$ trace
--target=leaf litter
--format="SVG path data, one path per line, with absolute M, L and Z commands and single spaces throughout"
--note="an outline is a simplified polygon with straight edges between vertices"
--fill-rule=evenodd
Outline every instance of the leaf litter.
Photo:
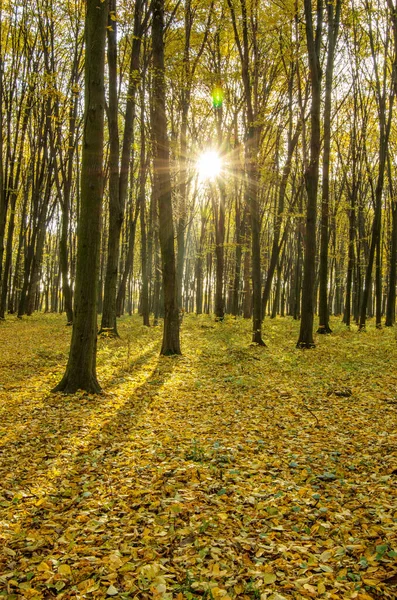
M 10 318 L 0 326 L 1 359 L 0 404 L 0 595 L 5 598 L 68 598 L 249 599 L 272 600 L 318 598 L 366 600 L 397 597 L 397 443 L 397 350 L 394 330 L 369 329 L 365 334 L 348 331 L 335 320 L 332 336 L 320 336 L 315 351 L 296 351 L 297 323 L 288 318 L 265 321 L 267 349 L 250 346 L 249 321 L 229 319 L 214 325 L 208 316 L 185 316 L 182 332 L 183 357 L 159 358 L 160 328 L 144 328 L 137 317 L 121 319 L 121 340 L 99 339 L 98 376 L 106 392 L 102 396 L 50 394 L 65 368 L 70 332 L 59 315 L 35 315 L 25 322 Z

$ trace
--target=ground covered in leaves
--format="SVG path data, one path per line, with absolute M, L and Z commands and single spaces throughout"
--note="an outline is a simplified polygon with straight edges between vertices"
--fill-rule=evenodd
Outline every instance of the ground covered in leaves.
M 376 330 L 370 323 L 367 332 L 348 331 L 336 320 L 332 336 L 318 336 L 316 350 L 297 351 L 298 324 L 290 319 L 265 320 L 264 328 L 267 348 L 250 347 L 250 322 L 230 319 L 218 324 L 209 317 L 185 316 L 182 328 L 183 357 L 159 358 L 161 328 L 144 328 L 137 316 L 120 320 L 121 340 L 99 339 L 98 375 L 106 393 L 102 396 L 50 394 L 50 389 L 59 381 L 66 363 L 70 332 L 60 315 L 37 315 L 22 321 L 10 317 L 0 328 L 0 596 L 7 598 L 118 598 L 187 600 L 196 598 L 281 600 L 310 598 L 359 599 L 397 598 L 397 345 L 395 329 Z

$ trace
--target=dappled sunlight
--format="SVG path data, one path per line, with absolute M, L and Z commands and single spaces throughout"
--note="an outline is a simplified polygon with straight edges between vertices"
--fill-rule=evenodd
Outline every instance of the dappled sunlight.
M 219 570 L 216 581 L 226 587 L 238 564 L 238 580 L 229 586 L 232 598 L 242 594 L 243 582 L 252 579 L 259 591 L 271 585 L 284 594 L 301 576 L 301 563 L 311 554 L 314 565 L 325 564 L 330 571 L 321 571 L 317 582 L 327 588 L 344 568 L 356 573 L 358 556 L 365 555 L 377 578 L 384 577 L 392 559 L 387 558 L 395 531 L 390 510 L 388 476 L 397 466 L 389 446 L 395 442 L 396 416 L 392 401 L 395 392 L 397 351 L 393 331 L 371 331 L 363 338 L 333 321 L 334 336 L 319 340 L 315 352 L 301 353 L 293 347 L 298 323 L 288 318 L 266 322 L 266 353 L 250 345 L 250 322 L 229 317 L 217 324 L 208 316 L 185 315 L 182 328 L 183 357 L 158 357 L 161 328 L 142 328 L 138 316 L 120 320 L 121 340 L 99 340 L 99 378 L 104 387 L 103 396 L 47 394 L 65 365 L 47 365 L 43 356 L 39 373 L 28 379 L 9 378 L 2 399 L 8 415 L 7 427 L 2 425 L 0 476 L 4 484 L 0 506 L 1 543 L 7 550 L 0 559 L 0 572 L 12 573 L 10 589 L 22 595 L 24 589 L 37 590 L 38 598 L 54 584 L 60 597 L 106 597 L 108 589 L 150 600 L 153 586 L 170 594 L 179 594 L 189 564 L 192 589 L 205 594 L 206 585 Z M 49 357 L 61 354 L 70 334 L 58 317 L 60 336 L 45 347 Z M 353 580 L 338 579 L 344 597 L 354 591 Z M 376 560 L 377 539 L 387 546 L 384 562 Z M 341 552 L 352 537 L 358 550 L 352 554 Z M 362 513 L 361 502 L 377 517 L 368 522 Z M 255 562 L 248 557 L 264 551 L 268 562 Z M 35 326 L 44 333 L 49 322 L 42 315 Z M 29 335 L 30 321 L 20 326 L 20 336 Z M 26 365 L 36 351 L 33 343 L 26 357 Z M 6 349 L 10 336 L 1 338 Z M 220 552 L 206 554 L 208 546 Z

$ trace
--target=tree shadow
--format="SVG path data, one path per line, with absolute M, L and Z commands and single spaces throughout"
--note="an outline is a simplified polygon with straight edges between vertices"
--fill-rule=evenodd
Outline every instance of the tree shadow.
M 4 546 L 12 550 L 0 557 L 0 572 L 10 570 L 25 572 L 26 562 L 32 562 L 31 571 L 44 558 L 63 551 L 64 546 L 58 541 L 72 530 L 71 539 L 80 531 L 79 519 L 82 527 L 89 513 L 94 512 L 97 519 L 111 509 L 113 515 L 119 515 L 125 500 L 125 490 L 121 493 L 120 484 L 135 488 L 134 482 L 139 475 L 134 466 L 133 453 L 130 449 L 126 455 L 123 451 L 138 427 L 145 429 L 144 413 L 151 408 L 152 403 L 171 376 L 177 360 L 158 357 L 156 363 L 142 384 L 130 390 L 124 390 L 125 394 L 121 399 L 114 393 L 108 393 L 101 397 L 87 397 L 54 398 L 55 409 L 58 421 L 47 422 L 48 411 L 44 411 L 35 436 L 37 452 L 29 454 L 28 465 L 16 467 L 12 480 L 7 483 L 7 493 L 0 509 L 0 518 L 9 525 L 2 537 Z M 48 437 L 48 431 L 55 429 L 63 416 L 66 420 L 79 406 L 83 408 L 79 422 L 74 425 L 73 431 L 82 426 L 81 436 L 64 438 L 63 446 L 59 448 L 59 429 Z M 13 455 L 13 461 L 18 461 L 14 449 L 7 448 L 7 455 Z M 19 454 L 27 452 L 28 440 L 24 441 Z M 42 574 L 36 571 L 32 581 L 33 588 L 37 577 L 39 582 Z M 102 419 L 95 428 L 95 421 L 100 414 Z M 87 428 L 87 419 L 91 419 L 91 429 Z M 103 501 L 104 495 L 110 503 Z M 120 468 L 122 475 L 120 483 Z
M 25 414 L 15 426 L 16 440 L 4 442 L 0 448 L 1 471 L 5 474 L 9 474 L 7 481 L 3 481 L 3 490 L 7 502 L 14 503 L 14 517 L 23 529 L 35 513 L 34 504 L 41 498 L 49 496 L 56 497 L 60 489 L 66 490 L 64 498 L 68 496 L 68 476 L 75 482 L 79 474 L 83 472 L 86 459 L 96 461 L 98 457 L 94 450 L 104 447 L 104 456 L 111 445 L 117 443 L 122 445 L 136 425 L 142 413 L 171 375 L 175 364 L 174 360 L 165 360 L 159 357 L 154 367 L 140 385 L 123 390 L 122 384 L 119 390 L 120 395 L 110 391 L 101 396 L 89 396 L 85 394 L 69 396 L 53 395 L 42 398 L 42 403 L 28 414 L 28 406 Z M 147 356 L 139 358 L 140 368 L 148 363 L 154 351 L 148 351 Z M 71 490 L 75 488 L 74 484 L 69 486 Z

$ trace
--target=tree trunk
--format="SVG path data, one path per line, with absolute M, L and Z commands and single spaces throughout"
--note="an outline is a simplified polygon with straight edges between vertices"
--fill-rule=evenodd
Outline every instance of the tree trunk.
M 247 319 L 251 318 L 252 314 L 252 295 L 250 281 L 251 283 L 250 275 L 251 255 L 249 250 L 247 249 L 244 256 L 244 270 L 243 277 L 244 281 L 243 296 L 243 318 Z
M 109 10 L 107 32 L 107 53 L 109 98 L 107 111 L 109 136 L 109 222 L 106 271 L 103 300 L 101 326 L 100 333 L 104 332 L 108 335 L 118 336 L 116 312 L 116 296 L 119 258 L 120 238 L 124 215 L 124 207 L 120 201 L 119 174 L 119 153 L 120 149 L 118 120 L 119 116 L 118 103 L 117 51 L 117 20 L 113 20 L 116 13 L 116 0 L 109 0 Z
M 320 118 L 321 102 L 321 78 L 320 55 L 323 19 L 323 0 L 317 0 L 317 22 L 316 31 L 314 35 L 312 17 L 312 0 L 304 0 L 306 23 L 306 36 L 308 49 L 312 96 L 311 115 L 310 161 L 305 172 L 305 181 L 307 197 L 304 268 L 303 277 L 301 311 L 301 321 L 299 338 L 297 344 L 297 348 L 311 348 L 315 346 L 313 336 L 315 273 L 317 198 L 319 171 L 319 162 L 321 143 Z
M 259 196 L 258 192 L 259 182 L 259 171 L 258 167 L 260 135 L 260 126 L 257 121 L 258 117 L 254 95 L 254 91 L 257 84 L 257 68 L 253 70 L 253 85 L 251 80 L 250 65 L 251 59 L 255 67 L 257 67 L 257 56 L 254 51 L 251 57 L 251 46 L 249 38 L 247 6 L 245 0 L 240 0 L 241 10 L 242 40 L 239 36 L 235 11 L 231 0 L 227 0 L 231 14 L 235 39 L 238 47 L 241 64 L 241 72 L 245 95 L 247 126 L 245 150 L 245 198 L 249 211 L 251 226 L 252 310 L 253 321 L 252 326 L 252 343 L 265 347 L 262 337 L 261 279 L 260 230 Z M 252 35 L 255 37 L 255 30 Z
M 225 312 L 225 308 L 223 288 L 224 268 L 224 251 L 225 229 L 225 206 L 226 192 L 224 183 L 220 180 L 219 185 L 219 206 L 216 206 L 216 199 L 214 199 L 215 233 L 215 250 L 216 262 L 215 285 L 215 317 L 217 321 L 223 321 Z
M 146 220 L 146 197 L 145 193 L 146 179 L 146 152 L 144 114 L 144 86 L 143 84 L 141 99 L 141 119 L 140 162 L 140 173 L 139 186 L 138 201 L 140 205 L 141 250 L 142 279 L 141 298 L 141 312 L 143 319 L 143 325 L 148 327 L 150 326 L 149 315 L 149 290 L 148 267 L 147 239 Z
M 117 317 L 124 313 L 124 307 L 127 284 L 128 279 L 133 271 L 134 261 L 134 253 L 137 221 L 139 216 L 140 204 L 137 202 L 135 213 L 129 217 L 128 238 L 128 242 L 127 253 L 123 273 L 119 285 L 116 301 L 116 307 Z
M 159 232 L 162 262 L 164 302 L 164 321 L 163 338 L 161 350 L 161 355 L 170 355 L 181 354 L 179 335 L 179 315 L 177 299 L 177 288 L 174 241 L 174 234 L 169 155 L 169 148 L 165 102 L 166 93 L 164 55 L 164 0 L 153 0 L 152 7 L 153 11 L 152 34 L 153 64 L 153 101 L 152 124 L 154 146 L 153 150 L 155 175 L 154 180 L 159 208 Z
M 6 253 L 5 257 L 3 279 L 1 289 L 0 314 L 0 319 L 4 319 L 5 317 L 6 304 L 8 288 L 8 280 L 10 275 L 12 258 L 13 244 L 13 236 L 15 224 L 15 210 L 17 195 L 14 191 L 11 196 L 10 209 L 10 216 L 8 226 L 6 248 Z
M 279 243 L 284 212 L 285 201 L 288 179 L 291 171 L 292 157 L 298 142 L 301 130 L 301 125 L 299 122 L 295 132 L 292 136 L 293 112 L 293 84 L 294 80 L 292 71 L 290 75 L 288 87 L 289 95 L 288 143 L 287 158 L 283 168 L 278 197 L 277 214 L 275 218 L 273 240 L 270 260 L 262 297 L 262 319 L 265 318 L 267 305 L 269 298 L 274 274 L 280 254 L 281 244 Z
M 341 0 L 337 0 L 335 7 L 333 3 L 327 3 L 328 25 L 328 49 L 326 70 L 325 87 L 324 126 L 324 132 L 323 136 L 324 142 L 322 176 L 321 232 L 320 247 L 319 288 L 319 325 L 317 333 L 322 334 L 332 333 L 329 324 L 328 293 L 328 255 L 329 233 L 329 209 L 330 197 L 329 184 L 330 162 L 331 140 L 331 113 L 332 91 L 335 52 L 338 35 L 339 27 L 341 4 Z
M 392 225 L 391 240 L 390 258 L 388 290 L 386 309 L 386 315 L 385 326 L 389 327 L 394 325 L 395 321 L 396 288 L 396 276 L 397 254 L 397 203 L 392 192 L 393 190 L 391 177 L 389 179 L 389 184 L 391 188 L 390 196 L 391 200 Z
M 92 393 L 99 393 L 101 389 L 96 376 L 97 324 L 97 292 L 99 269 L 101 215 L 103 186 L 104 109 L 105 105 L 104 80 L 105 51 L 108 8 L 107 2 L 98 2 L 98 0 L 87 0 L 85 24 L 86 53 L 85 60 L 85 116 L 82 158 L 81 185 L 81 206 L 78 227 L 78 240 L 76 274 L 76 284 L 74 304 L 74 317 L 69 358 L 65 374 L 59 384 L 54 388 L 54 392 L 74 393 L 79 389 Z
M 380 243 L 382 212 L 382 200 L 385 170 L 392 119 L 393 106 L 397 83 L 397 21 L 396 10 L 393 6 L 391 0 L 388 1 L 393 21 L 395 50 L 392 72 L 392 79 L 389 92 L 386 87 L 386 76 L 379 74 L 378 68 L 374 69 L 375 75 L 376 95 L 378 107 L 379 123 L 379 151 L 378 149 L 379 162 L 377 180 L 374 198 L 374 217 L 372 227 L 370 248 L 361 305 L 359 329 L 365 329 L 366 323 L 367 310 L 369 306 L 370 289 L 372 288 L 372 271 L 377 247 Z M 369 14 L 369 36 L 372 58 L 375 66 L 378 62 L 378 53 L 374 44 L 375 35 L 372 29 L 373 24 L 371 14 Z

